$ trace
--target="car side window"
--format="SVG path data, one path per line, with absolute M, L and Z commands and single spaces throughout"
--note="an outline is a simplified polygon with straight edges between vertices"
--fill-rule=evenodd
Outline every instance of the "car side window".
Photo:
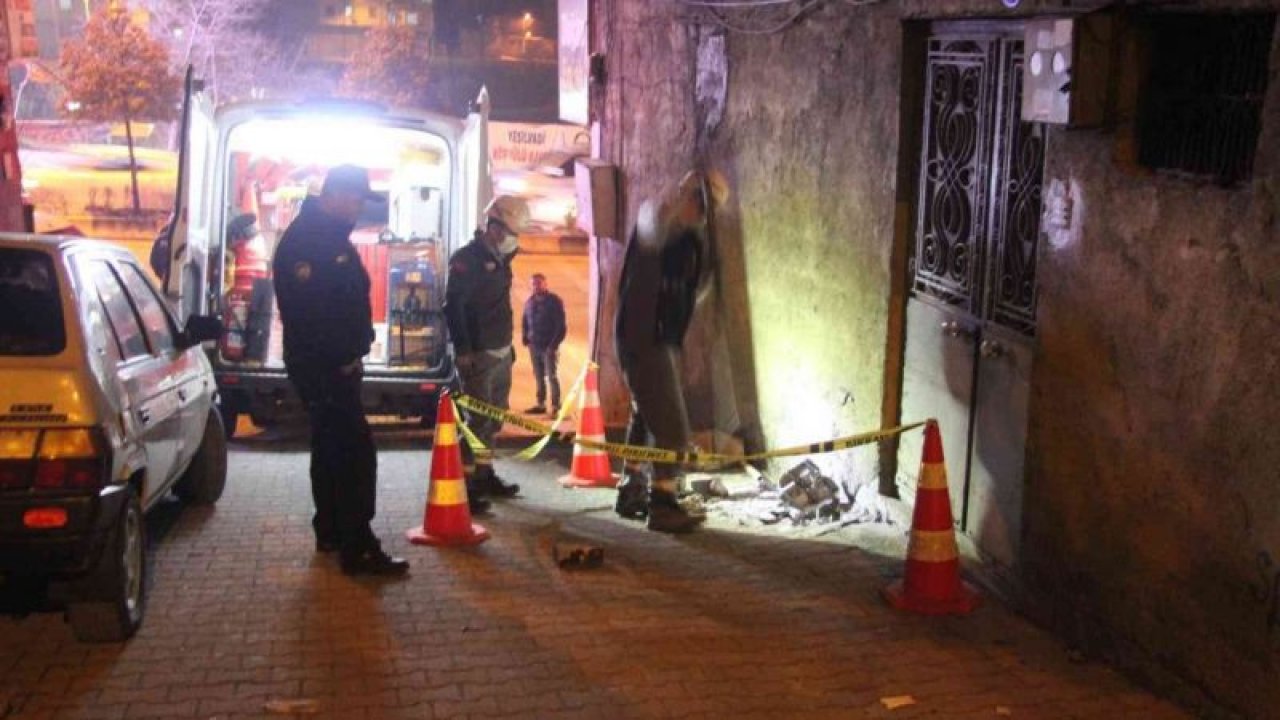
M 173 331 L 170 318 L 149 284 L 144 278 L 139 267 L 130 263 L 117 263 L 116 269 L 127 290 L 140 317 L 154 352 L 161 353 L 173 350 L 174 345 Z
M 107 261 L 97 260 L 90 263 L 90 274 L 120 348 L 123 358 L 127 361 L 150 353 L 142 328 L 122 285 Z

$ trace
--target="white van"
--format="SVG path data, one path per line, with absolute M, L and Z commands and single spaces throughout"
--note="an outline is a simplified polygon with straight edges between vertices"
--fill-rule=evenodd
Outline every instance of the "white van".
M 270 425 L 284 415 L 300 412 L 285 375 L 280 321 L 270 278 L 270 259 L 279 240 L 309 192 L 315 193 L 328 168 L 350 162 L 369 169 L 373 190 L 385 197 L 385 203 L 370 202 L 351 239 L 371 277 L 371 303 L 376 340 L 365 362 L 364 401 L 368 413 L 419 417 L 431 424 L 439 391 L 455 377 L 442 307 L 449 255 L 470 240 L 492 191 L 487 156 L 488 97 L 482 90 L 473 110 L 464 120 L 420 111 L 389 109 L 364 102 L 249 102 L 212 109 L 189 76 L 176 217 L 164 290 L 188 314 L 213 314 L 223 319 L 225 333 L 210 351 L 218 383 L 221 410 L 229 432 L 234 433 L 237 417 L 247 413 L 260 426 Z

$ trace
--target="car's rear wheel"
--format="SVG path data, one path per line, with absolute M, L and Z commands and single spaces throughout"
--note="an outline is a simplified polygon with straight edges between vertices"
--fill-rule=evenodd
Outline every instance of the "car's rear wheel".
M 221 496 L 225 487 L 227 468 L 227 453 L 226 436 L 221 418 L 216 408 L 212 408 L 207 419 L 200 446 L 187 469 L 174 486 L 174 493 L 183 501 L 199 505 L 215 504 Z
M 120 642 L 128 639 L 136 632 L 142 622 L 145 604 L 146 546 L 146 533 L 141 504 L 135 490 L 130 488 L 120 520 L 113 530 L 96 568 L 81 584 L 76 599 L 68 604 L 68 620 L 77 639 L 87 642 Z

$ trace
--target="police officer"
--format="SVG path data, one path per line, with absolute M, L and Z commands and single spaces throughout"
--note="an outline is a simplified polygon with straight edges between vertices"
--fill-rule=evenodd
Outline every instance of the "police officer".
M 514 358 L 511 295 L 512 277 L 511 262 L 518 248 L 518 235 L 526 229 L 529 221 L 529 210 L 525 200 L 512 196 L 498 196 L 486 207 L 484 227 L 477 230 L 472 241 L 451 255 L 444 308 L 463 392 L 502 409 L 508 408 Z M 469 498 L 486 496 L 505 498 L 518 494 L 519 485 L 503 481 L 493 470 L 492 450 L 495 437 L 502 423 L 473 413 L 469 415 L 468 424 L 486 449 L 473 449 L 464 443 L 463 456 Z
M 376 450 L 361 402 L 362 358 L 368 353 L 375 334 L 371 325 L 370 280 L 349 237 L 365 201 L 378 198 L 371 191 L 366 169 L 345 164 L 329 170 L 319 196 L 306 198 L 299 214 L 284 233 L 272 261 L 274 285 L 284 331 L 284 357 L 288 375 L 309 414 L 311 429 L 311 478 L 315 512 L 313 520 L 317 552 L 340 552 L 341 569 L 347 574 L 397 575 L 408 571 L 408 561 L 385 554 L 370 527 L 376 504 Z
M 621 274 L 615 332 L 616 349 L 625 380 L 632 397 L 632 410 L 626 443 L 680 451 L 690 450 L 691 433 L 681 374 L 681 346 L 700 298 L 706 294 L 713 276 L 711 222 L 714 208 L 725 201 L 728 188 L 717 174 L 690 173 L 660 202 L 645 201 L 631 235 Z M 675 534 L 695 529 L 706 517 L 689 513 L 677 503 L 678 469 L 674 464 L 655 463 L 652 479 L 647 482 L 639 463 L 627 462 L 614 509 L 621 516 L 634 519 L 647 518 L 647 529 Z

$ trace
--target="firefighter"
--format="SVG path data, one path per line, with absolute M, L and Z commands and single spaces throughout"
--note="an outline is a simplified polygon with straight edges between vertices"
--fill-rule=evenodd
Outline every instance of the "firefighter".
M 645 201 L 630 236 L 620 280 L 615 336 L 617 355 L 633 402 L 626 443 L 680 451 L 690 450 L 691 431 L 681 377 L 681 346 L 698 302 L 710 288 L 713 275 L 712 221 L 716 207 L 723 205 L 727 196 L 726 186 L 719 175 L 690 172 L 661 202 Z M 706 517 L 689 513 L 677 503 L 678 469 L 674 464 L 654 463 L 653 476 L 647 483 L 640 463 L 626 462 L 614 509 L 622 517 L 635 519 L 646 518 L 649 530 L 672 533 L 693 531 Z
M 451 256 L 444 308 L 462 390 L 473 397 L 504 409 L 508 408 L 514 355 L 511 296 L 512 276 L 511 262 L 518 249 L 518 235 L 527 229 L 530 213 L 526 202 L 521 198 L 504 195 L 494 199 L 485 210 L 484 226 L 476 231 L 473 240 Z M 519 485 L 502 480 L 493 469 L 492 449 L 502 422 L 471 413 L 467 422 L 485 449 L 473 449 L 463 444 L 464 470 L 469 498 L 482 497 L 510 498 L 519 492 Z
M 370 279 L 349 237 L 366 200 L 378 198 L 370 190 L 367 170 L 345 164 L 329 170 L 319 196 L 306 198 L 298 216 L 284 233 L 271 263 L 276 295 L 284 332 L 284 358 L 289 378 L 308 411 L 311 427 L 311 479 L 315 512 L 313 520 L 317 552 L 339 551 L 342 571 L 347 574 L 396 575 L 407 572 L 408 561 L 386 554 L 369 526 L 376 510 L 376 450 L 361 401 L 362 358 L 367 355 L 375 335 L 371 322 Z

